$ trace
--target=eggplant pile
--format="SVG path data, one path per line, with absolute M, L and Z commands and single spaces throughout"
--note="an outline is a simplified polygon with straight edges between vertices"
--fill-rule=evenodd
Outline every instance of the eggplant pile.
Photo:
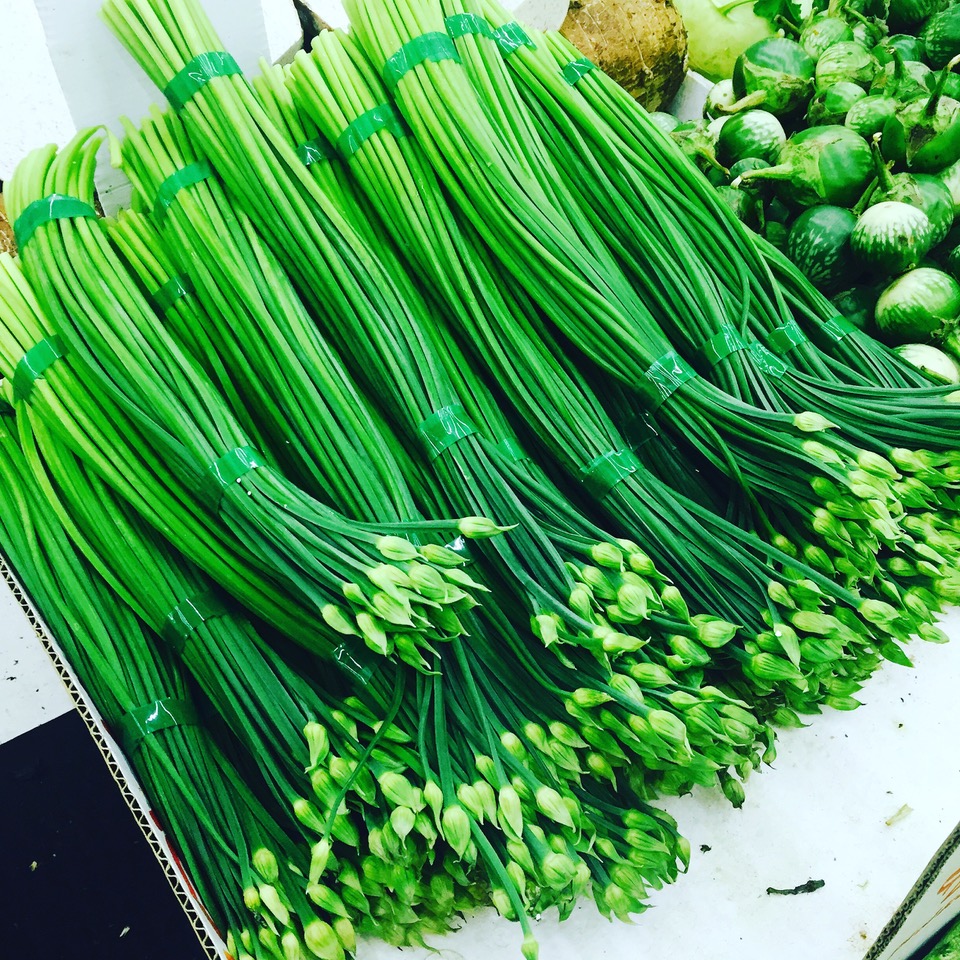
M 759 40 L 738 57 L 731 77 L 717 82 L 708 93 L 701 121 L 682 123 L 663 113 L 654 117 L 696 162 L 741 220 L 789 257 L 849 320 L 900 350 L 903 356 L 936 378 L 960 383 L 960 335 L 960 220 L 960 5 L 939 0 L 831 0 L 829 7 L 818 4 L 802 24 L 783 23 L 785 35 Z

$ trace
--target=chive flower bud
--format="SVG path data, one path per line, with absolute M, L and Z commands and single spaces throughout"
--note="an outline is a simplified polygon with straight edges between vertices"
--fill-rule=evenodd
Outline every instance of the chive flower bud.
M 249 886 L 243 889 L 243 897 L 244 903 L 248 910 L 254 913 L 258 913 L 261 909 L 261 902 L 259 892 L 257 888 L 253 886 Z
M 836 426 L 835 424 L 819 414 L 811 411 L 805 411 L 798 414 L 793 417 L 793 424 L 799 431 L 808 433 L 825 431 Z
M 506 851 L 511 860 L 519 864 L 527 875 L 532 876 L 536 873 L 531 853 L 525 843 L 518 839 L 508 839 L 506 843 Z
M 623 569 L 624 559 L 621 550 L 612 543 L 601 542 L 591 545 L 589 552 L 592 560 L 600 566 L 612 569 L 619 571 Z
M 493 788 L 489 783 L 481 779 L 474 782 L 472 786 L 476 793 L 480 799 L 482 811 L 481 823 L 484 818 L 492 823 L 496 822 L 497 810 L 497 798 Z
M 478 539 L 489 538 L 507 532 L 517 525 L 500 526 L 485 517 L 467 517 L 460 520 L 457 526 L 458 531 L 464 536 L 471 539 Z
M 667 584 L 660 593 L 661 600 L 665 608 L 676 617 L 685 621 L 690 619 L 689 611 L 686 603 L 679 589 L 671 584 Z
M 527 880 L 527 876 L 521 865 L 515 861 L 511 860 L 505 864 L 505 869 L 508 876 L 522 898 L 525 894 Z
M 311 884 L 316 884 L 326 869 L 329 860 L 331 849 L 331 845 L 329 839 L 323 838 L 311 847 L 311 854 L 308 877 Z
M 418 808 L 419 797 L 416 789 L 403 774 L 392 771 L 386 771 L 378 776 L 379 787 L 385 798 L 398 807 L 404 806 L 414 809 Z
M 750 657 L 749 666 L 752 673 L 760 680 L 771 681 L 798 680 L 802 678 L 802 673 L 787 660 L 770 653 L 760 653 Z
M 703 666 L 712 661 L 711 657 L 703 647 L 691 638 L 681 635 L 671 635 L 668 640 L 669 647 L 677 656 L 682 658 L 691 665 L 698 666 Z
M 444 838 L 461 858 L 464 854 L 470 841 L 471 828 L 470 819 L 463 807 L 458 805 L 445 808 L 441 818 L 441 831 Z
M 697 615 L 691 619 L 696 627 L 697 638 L 703 646 L 712 649 L 721 647 L 730 641 L 736 634 L 738 629 L 736 625 L 715 617 L 704 615 Z
M 629 669 L 629 674 L 641 687 L 656 688 L 671 685 L 676 681 L 673 675 L 660 664 L 639 662 L 632 665 Z
M 686 743 L 687 737 L 686 727 L 681 719 L 668 711 L 660 710 L 652 710 L 646 718 L 654 732 L 662 739 L 669 743 L 680 746 Z
M 577 873 L 575 861 L 565 854 L 553 852 L 546 855 L 541 864 L 540 870 L 544 883 L 552 889 L 559 890 L 564 888 L 573 880 Z
M 627 560 L 628 565 L 633 572 L 641 576 L 650 577 L 657 575 L 657 570 L 653 561 L 646 553 L 639 549 L 628 551 Z
M 542 614 L 531 617 L 531 626 L 534 633 L 543 643 L 545 647 L 549 647 L 559 639 L 559 631 L 558 629 L 561 624 L 560 618 L 554 614 Z
M 482 822 L 484 813 L 482 801 L 476 790 L 471 784 L 465 783 L 461 783 L 456 790 L 457 798 L 460 802 L 478 821 Z
M 330 746 L 328 733 L 325 727 L 316 721 L 309 721 L 304 728 L 304 735 L 308 745 L 309 753 L 309 767 L 313 768 L 326 757 Z
M 526 761 L 528 756 L 527 751 L 524 745 L 517 735 L 510 731 L 504 731 L 500 737 L 500 742 L 504 749 L 514 757 L 522 762 Z
M 345 953 L 340 938 L 332 926 L 317 917 L 304 926 L 304 941 L 309 950 L 322 960 L 343 960 Z
M 721 775 L 721 787 L 724 794 L 727 799 L 735 808 L 739 809 L 745 801 L 745 793 L 742 785 L 740 781 L 728 775 Z
M 329 627 L 342 635 L 355 636 L 359 636 L 356 626 L 338 605 L 332 603 L 328 603 L 321 608 L 321 614 L 324 620 Z
M 414 828 L 420 836 L 424 838 L 428 847 L 432 847 L 437 839 L 438 835 L 433 822 L 430 817 L 425 811 L 422 810 L 415 815 Z
M 491 903 L 501 916 L 509 920 L 516 920 L 517 916 L 508 894 L 503 888 L 494 888 L 490 895 Z
M 305 960 L 304 955 L 301 949 L 299 940 L 295 933 L 289 931 L 284 933 L 281 939 L 284 960 Z
M 446 547 L 434 544 L 426 544 L 419 549 L 419 556 L 433 565 L 444 568 L 454 568 L 462 566 L 466 559 L 457 552 Z
M 508 784 L 502 787 L 498 792 L 497 805 L 497 818 L 504 832 L 519 839 L 522 835 L 523 827 L 523 818 L 521 801 L 514 787 Z
M 578 584 L 571 591 L 568 599 L 568 603 L 571 610 L 582 618 L 589 621 L 594 618 L 594 610 L 593 595 L 589 588 L 582 584 Z
M 307 799 L 300 797 L 293 802 L 293 811 L 298 820 L 305 826 L 319 833 L 323 833 L 324 823 L 315 806 Z
M 648 615 L 649 592 L 636 585 L 627 583 L 621 586 L 617 592 L 617 603 L 621 611 L 631 620 L 638 621 L 646 619 Z
M 400 537 L 387 535 L 379 538 L 375 544 L 377 550 L 387 559 L 398 562 L 414 560 L 421 554 L 409 540 Z
M 395 808 L 391 811 L 390 818 L 390 823 L 393 829 L 401 840 L 405 840 L 408 834 L 413 830 L 416 819 L 416 815 L 410 807 L 400 806 Z
M 861 615 L 868 621 L 883 628 L 892 625 L 902 617 L 899 611 L 890 604 L 883 601 L 872 599 L 865 599 L 860 602 L 858 609 Z
M 344 952 L 350 954 L 355 954 L 356 950 L 356 935 L 354 927 L 350 919 L 346 917 L 339 917 L 333 921 L 333 927 Z M 337 955 L 333 960 L 340 960 L 341 955 Z
M 550 786 L 542 785 L 535 791 L 535 802 L 538 810 L 550 819 L 565 826 L 573 828 L 574 824 L 569 811 L 564 803 L 560 794 Z
M 277 888 L 269 884 L 264 884 L 259 887 L 260 898 L 262 903 L 278 921 L 284 927 L 288 925 L 290 920 L 289 910 L 283 902 Z
M 860 468 L 874 476 L 890 480 L 900 479 L 900 475 L 893 463 L 888 459 L 874 452 L 866 450 L 860 450 L 857 455 L 857 463 Z
M 252 863 L 254 868 L 264 881 L 268 883 L 275 883 L 279 876 L 279 865 L 275 856 L 271 850 L 262 847 L 253 852 Z
M 536 940 L 532 933 L 527 933 L 524 937 L 521 950 L 524 960 L 538 960 L 539 954 L 539 948 Z

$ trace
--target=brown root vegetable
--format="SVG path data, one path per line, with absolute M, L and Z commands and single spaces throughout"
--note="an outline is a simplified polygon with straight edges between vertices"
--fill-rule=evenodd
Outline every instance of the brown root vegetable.
M 12 226 L 7 216 L 2 193 L 0 193 L 0 253 L 7 252 L 12 254 L 16 252 L 16 246 Z
M 585 55 L 641 102 L 648 110 L 656 110 L 673 99 L 685 75 L 687 64 L 687 38 L 682 20 L 671 0 L 574 0 L 559 31 Z

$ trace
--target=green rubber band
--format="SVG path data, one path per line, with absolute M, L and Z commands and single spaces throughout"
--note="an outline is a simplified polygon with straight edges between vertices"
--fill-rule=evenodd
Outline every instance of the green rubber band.
M 182 653 L 191 634 L 203 623 L 213 618 L 225 615 L 228 611 L 223 601 L 214 593 L 208 590 L 180 602 L 166 615 L 159 629 L 160 635 L 178 654 Z
M 405 136 L 407 131 L 400 116 L 392 104 L 383 103 L 361 115 L 351 122 L 338 139 L 337 146 L 344 157 L 348 158 L 358 151 L 366 141 L 376 133 L 385 130 L 397 137 Z
M 171 697 L 157 700 L 145 705 L 133 709 L 120 718 L 118 728 L 124 751 L 129 754 L 136 749 L 144 738 L 163 730 L 178 726 L 197 725 L 199 720 L 194 703 L 183 699 Z
M 48 368 L 57 360 L 65 356 L 65 350 L 59 337 L 55 335 L 40 341 L 28 350 L 16 365 L 13 376 L 13 394 L 15 400 L 27 400 L 32 390 L 34 382 L 43 375 Z
M 487 20 L 481 16 L 473 13 L 458 13 L 445 18 L 445 27 L 450 37 L 456 39 L 470 35 L 479 35 L 489 38 L 493 38 L 494 32 Z
M 731 354 L 747 347 L 747 343 L 741 335 L 738 329 L 731 324 L 722 323 L 719 328 L 719 332 L 708 340 L 702 350 L 705 361 L 712 367 Z
M 503 439 L 496 444 L 496 449 L 508 460 L 518 463 L 530 458 L 518 441 L 513 438 L 508 438 Z
M 698 376 L 695 370 L 673 351 L 669 351 L 651 365 L 645 374 L 646 379 L 652 384 L 656 392 L 654 410 L 671 396 L 683 384 Z
M 80 217 L 97 217 L 94 207 L 78 198 L 54 193 L 29 204 L 14 223 L 14 233 L 18 248 L 21 252 L 38 227 L 50 221 Z
M 299 144 L 296 148 L 297 156 L 305 166 L 331 159 L 334 155 L 334 149 L 325 136 L 320 135 L 312 139 Z
M 199 183 L 213 175 L 213 169 L 205 159 L 191 164 L 176 171 L 164 180 L 159 187 L 153 210 L 154 215 L 158 217 L 165 215 L 169 207 L 182 189 Z
M 253 448 L 246 446 L 235 448 L 223 455 L 209 467 L 200 484 L 200 491 L 218 508 L 226 489 L 254 469 L 264 466 L 265 462 Z
M 463 407 L 458 404 L 451 404 L 433 413 L 420 424 L 418 431 L 423 440 L 429 459 L 434 460 L 449 447 L 460 440 L 478 432 L 476 426 L 469 420 Z
M 601 499 L 608 495 L 615 485 L 637 471 L 641 465 L 634 454 L 630 449 L 621 449 L 598 456 L 580 470 L 580 479 L 588 493 L 594 498 Z
M 493 37 L 504 56 L 509 56 L 522 47 L 527 47 L 535 49 L 536 45 L 516 20 L 503 25 L 494 31 Z
M 748 347 L 748 351 L 759 371 L 769 376 L 776 378 L 782 377 L 788 370 L 787 364 L 758 341 L 751 341 Z
M 158 288 L 149 298 L 157 313 L 163 314 L 172 307 L 175 302 L 185 296 L 194 293 L 195 289 L 189 277 L 185 274 L 179 274 L 172 277 Z
M 365 648 L 360 648 L 358 644 L 344 642 L 333 650 L 331 656 L 335 663 L 346 673 L 359 684 L 366 686 L 377 672 L 379 666 L 367 652 Z
M 835 342 L 839 342 L 851 333 L 859 329 L 843 315 L 838 315 L 826 321 L 820 327 L 821 332 Z
M 780 355 L 784 355 L 796 346 L 805 343 L 808 339 L 796 322 L 791 320 L 778 327 L 766 337 L 766 346 L 775 353 Z
M 658 438 L 660 434 L 656 427 L 652 416 L 646 412 L 641 412 L 632 417 L 624 424 L 623 431 L 625 437 L 630 443 L 631 449 L 635 451 L 647 443 Z
M 574 86 L 586 75 L 596 68 L 596 64 L 584 57 L 570 62 L 563 67 L 561 73 L 564 79 L 569 85 Z
M 417 36 L 404 45 L 386 61 L 383 71 L 384 81 L 389 88 L 394 88 L 407 73 L 426 61 L 437 62 L 450 59 L 460 63 L 460 58 L 452 40 L 446 33 L 432 32 Z
M 223 77 L 242 74 L 240 67 L 229 53 L 221 51 L 214 51 L 201 54 L 193 59 L 181 70 L 176 74 L 162 92 L 175 111 L 180 111 L 204 85 L 216 77 Z

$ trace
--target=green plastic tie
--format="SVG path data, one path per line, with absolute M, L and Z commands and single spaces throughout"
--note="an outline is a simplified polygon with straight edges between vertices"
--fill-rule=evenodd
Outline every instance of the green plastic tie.
M 445 17 L 445 29 L 453 40 L 470 35 L 478 35 L 493 39 L 494 34 L 493 29 L 485 18 L 473 13 L 460 13 Z
M 733 324 L 723 323 L 719 327 L 719 332 L 708 340 L 704 346 L 702 352 L 705 360 L 712 367 L 731 354 L 747 347 L 747 343 Z
M 340 669 L 362 686 L 367 686 L 380 666 L 374 662 L 372 655 L 355 643 L 343 642 L 333 650 L 331 656 Z
M 446 60 L 453 60 L 459 63 L 460 58 L 452 39 L 446 33 L 430 32 L 414 38 L 404 45 L 386 61 L 383 71 L 384 81 L 389 88 L 394 88 L 407 73 L 426 61 L 435 62 Z
M 54 193 L 29 204 L 14 223 L 14 232 L 18 250 L 22 251 L 38 227 L 50 221 L 80 217 L 98 217 L 95 208 L 78 198 Z
M 186 599 L 177 604 L 165 617 L 159 631 L 160 635 L 178 654 L 182 653 L 190 636 L 200 625 L 213 618 L 225 615 L 228 611 L 223 601 L 212 591 L 208 590 Z
M 561 73 L 564 79 L 569 85 L 574 86 L 586 75 L 596 68 L 596 64 L 584 57 L 570 62 L 563 67 Z
M 462 439 L 478 432 L 476 426 L 469 420 L 463 407 L 459 404 L 451 404 L 433 413 L 420 424 L 418 431 L 422 438 L 428 455 L 432 461 L 452 445 Z
M 334 149 L 325 136 L 320 135 L 297 145 L 296 150 L 297 156 L 305 166 L 309 166 L 317 162 L 321 162 L 330 159 L 334 156 Z
M 753 359 L 758 370 L 768 376 L 780 379 L 788 370 L 787 364 L 758 341 L 751 341 L 747 349 Z
M 636 451 L 645 444 L 659 437 L 660 433 L 656 428 L 653 417 L 648 412 L 640 412 L 629 419 L 624 426 L 624 435 L 630 442 L 632 450 Z
M 122 745 L 125 753 L 129 754 L 136 749 L 144 738 L 163 730 L 178 726 L 197 725 L 199 720 L 194 703 L 183 699 L 171 697 L 157 700 L 131 710 L 119 719 L 118 728 Z
M 502 456 L 511 461 L 518 463 L 530 458 L 518 441 L 511 437 L 507 437 L 498 442 L 495 446 Z
M 264 466 L 265 462 L 253 448 L 244 445 L 229 451 L 213 463 L 207 470 L 200 484 L 200 489 L 218 509 L 226 489 L 254 469 Z
M 40 341 L 28 350 L 16 365 L 13 376 L 13 394 L 15 400 L 27 400 L 32 390 L 34 382 L 43 375 L 48 368 L 57 360 L 65 356 L 65 350 L 59 337 L 54 335 Z
M 349 158 L 360 149 L 365 142 L 376 133 L 385 130 L 399 138 L 405 136 L 407 132 L 401 117 L 391 103 L 383 103 L 364 113 L 351 122 L 338 139 L 337 146 L 345 158 Z
M 601 499 L 608 495 L 615 485 L 637 471 L 641 465 L 634 454 L 629 448 L 615 451 L 611 451 L 595 458 L 580 470 L 580 479 L 589 495 L 597 499 Z
M 214 51 L 201 54 L 193 59 L 181 70 L 176 74 L 163 91 L 164 95 L 175 111 L 179 111 L 190 101 L 195 94 L 211 80 L 216 78 L 243 74 L 240 67 L 229 53 L 222 51 Z
M 205 159 L 191 164 L 176 171 L 164 180 L 159 186 L 153 212 L 156 217 L 162 217 L 166 212 L 182 189 L 199 183 L 213 175 L 213 169 Z
M 666 400 L 683 384 L 698 376 L 695 370 L 673 351 L 669 351 L 652 364 L 645 374 L 646 379 L 655 387 L 657 395 L 653 409 L 657 408 Z
M 196 292 L 192 282 L 186 274 L 179 274 L 172 277 L 158 288 L 149 298 L 157 313 L 164 314 L 171 308 L 176 301 L 187 295 Z
M 843 315 L 838 315 L 826 321 L 821 326 L 821 331 L 833 341 L 838 342 L 858 329 L 858 328 Z
M 508 57 L 522 47 L 536 48 L 535 44 L 519 23 L 513 21 L 503 25 L 494 31 L 493 36 L 503 55 Z
M 809 341 L 806 336 L 795 321 L 791 320 L 778 327 L 766 337 L 766 346 L 775 353 L 783 356 L 795 347 Z

